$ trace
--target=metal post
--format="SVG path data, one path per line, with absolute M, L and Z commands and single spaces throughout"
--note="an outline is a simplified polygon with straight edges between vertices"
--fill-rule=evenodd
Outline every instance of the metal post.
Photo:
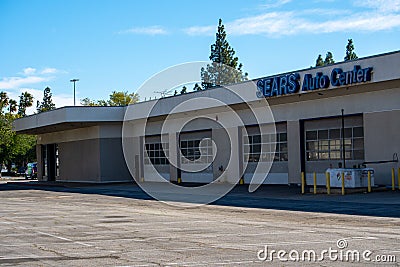
M 341 176 L 342 180 L 341 179 L 342 191 L 342 195 L 345 195 L 345 183 L 344 179 L 345 175 L 344 176 L 344 171 L 343 171 Z
M 326 180 L 327 194 L 330 194 L 330 173 L 328 172 L 326 172 Z
M 341 109 L 341 113 L 342 127 L 342 152 L 343 162 L 343 166 L 344 170 L 346 168 L 345 153 L 345 140 L 344 135 L 345 131 L 344 120 L 344 109 Z
M 392 189 L 394 192 L 395 188 L 395 173 L 394 168 L 391 169 L 392 177 Z
M 313 193 L 316 194 L 317 192 L 317 183 L 316 176 L 316 172 L 314 172 L 313 175 Z
M 70 82 L 73 82 L 74 87 L 73 85 L 74 102 L 74 107 L 76 104 L 76 89 L 75 84 L 78 80 L 79 82 L 79 79 L 71 79 Z
M 304 172 L 301 172 L 301 193 L 304 194 L 305 192 L 305 181 Z
M 371 191 L 371 171 L 368 171 L 368 193 L 372 192 Z

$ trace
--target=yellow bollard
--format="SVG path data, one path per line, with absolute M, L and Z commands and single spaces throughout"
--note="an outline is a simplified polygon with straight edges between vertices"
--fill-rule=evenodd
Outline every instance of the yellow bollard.
M 244 183 L 244 178 L 242 178 L 244 177 L 240 178 L 239 183 L 241 185 L 245 184 Z
M 326 180 L 327 194 L 330 194 L 330 173 L 328 172 L 326 172 Z
M 305 192 L 305 181 L 304 172 L 301 172 L 301 191 L 303 195 Z
M 368 171 L 368 193 L 372 192 L 371 191 L 371 171 Z
M 344 176 L 344 172 L 342 172 L 341 179 L 342 177 L 342 182 L 341 180 L 342 186 L 342 195 L 345 195 L 345 183 Z
M 392 189 L 394 192 L 395 188 L 395 175 L 394 168 L 392 168 Z
M 400 168 L 398 168 L 398 188 L 400 191 Z
M 316 176 L 316 172 L 314 172 L 313 175 L 313 188 L 314 190 L 313 191 L 315 195 L 317 192 L 317 183 Z
M 177 183 L 180 184 L 181 182 L 181 178 L 179 176 L 177 179 Z

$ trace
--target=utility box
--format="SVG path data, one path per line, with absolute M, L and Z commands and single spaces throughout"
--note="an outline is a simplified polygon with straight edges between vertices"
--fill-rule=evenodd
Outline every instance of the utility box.
M 336 169 L 327 169 L 330 175 L 330 187 L 342 187 L 342 173 L 344 173 L 345 188 L 349 188 L 368 187 L 368 170 L 371 174 L 371 186 L 374 186 L 374 169 L 372 168 L 349 169 L 338 168 Z

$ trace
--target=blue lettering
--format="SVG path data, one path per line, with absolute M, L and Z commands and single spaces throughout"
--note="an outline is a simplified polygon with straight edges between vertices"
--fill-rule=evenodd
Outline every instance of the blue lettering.
M 280 77 L 279 95 L 287 94 L 287 85 L 288 81 L 287 80 L 287 76 L 284 76 Z
M 364 80 L 363 80 L 364 82 L 371 81 L 372 76 L 372 72 L 373 68 L 371 67 L 367 67 L 369 68 L 364 69 Z
M 339 82 L 338 75 L 340 75 L 343 71 L 343 70 L 339 68 L 336 68 L 332 70 L 331 75 L 331 82 L 332 86 L 339 86 Z
M 320 80 L 319 84 L 320 88 L 328 88 L 330 84 L 330 81 L 328 76 L 327 75 L 323 75 Z
M 276 96 L 280 95 L 279 92 L 279 77 L 274 77 L 272 80 L 272 85 L 271 94 L 269 95 L 274 96 L 274 95 Z
M 359 65 L 355 65 L 352 74 L 353 72 L 352 76 L 353 80 L 352 78 L 352 83 L 356 83 L 358 82 L 358 78 L 355 76 L 358 76 L 358 71 L 361 67 Z
M 317 74 L 316 72 L 316 77 L 314 78 L 315 80 L 315 89 L 320 89 L 320 79 L 323 74 L 321 73 L 323 72 L 318 72 Z
M 309 86 L 309 82 L 312 78 L 312 75 L 310 74 L 305 74 L 304 77 L 303 82 L 302 91 L 308 91 L 310 90 Z
M 271 79 L 267 79 L 265 80 L 264 81 L 264 96 L 268 96 L 267 97 L 271 96 Z
M 298 92 L 300 88 L 300 75 L 297 73 L 293 74 L 290 74 L 288 77 L 288 81 L 287 92 L 290 94 Z

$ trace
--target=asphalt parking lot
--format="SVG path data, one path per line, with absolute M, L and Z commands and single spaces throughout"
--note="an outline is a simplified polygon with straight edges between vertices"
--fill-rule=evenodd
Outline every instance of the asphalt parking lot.
M 326 196 L 300 195 L 295 192 L 284 193 L 280 187 L 272 191 L 265 190 L 250 195 L 240 188 L 212 205 L 184 208 L 155 201 L 139 190 L 136 185 L 80 186 L 73 187 L 7 184 L 3 182 L 0 186 L 0 266 L 216 266 L 301 266 L 305 265 L 328 266 L 400 266 L 400 219 L 398 215 L 400 192 L 382 192 L 371 195 Z M 300 259 L 303 251 L 316 251 L 316 260 Z M 360 258 L 346 257 L 348 251 L 359 252 Z M 362 210 L 376 208 L 365 215 Z M 273 255 L 273 260 L 265 256 L 266 245 L 268 256 Z M 277 253 L 279 250 L 283 251 L 279 260 Z M 296 263 L 296 252 L 300 255 Z

